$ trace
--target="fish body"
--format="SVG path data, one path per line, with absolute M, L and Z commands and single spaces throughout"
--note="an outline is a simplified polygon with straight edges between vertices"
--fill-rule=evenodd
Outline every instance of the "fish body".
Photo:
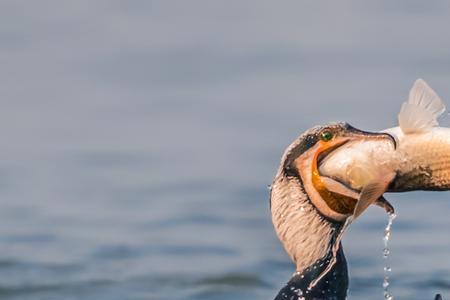
M 390 142 L 381 140 L 373 141 L 362 141 L 352 142 L 342 146 L 334 152 L 327 156 L 321 163 L 319 169 L 320 174 L 334 179 L 357 191 L 361 191 L 363 187 L 377 180 L 382 174 L 395 173 L 400 180 L 394 183 L 395 191 L 405 191 L 415 188 L 420 180 L 424 190 L 446 190 L 450 188 L 450 128 L 440 127 L 433 128 L 426 132 L 405 135 L 399 126 L 382 131 L 393 136 L 397 142 L 395 149 Z
M 345 186 L 351 191 L 359 193 L 360 198 L 365 195 L 364 209 L 370 204 L 375 203 L 375 198 L 382 195 L 385 191 L 398 192 L 413 190 L 450 190 L 450 128 L 438 127 L 437 119 L 445 110 L 445 105 L 437 95 L 423 80 L 419 79 L 415 83 L 410 92 L 408 101 L 403 104 L 398 117 L 399 126 L 381 131 L 392 136 L 396 144 L 387 139 L 383 140 L 366 140 L 352 141 L 343 145 L 329 154 L 319 162 L 319 171 L 320 175 L 330 180 L 334 180 Z
M 398 141 L 398 146 L 392 158 L 396 160 L 392 165 L 398 177 L 397 181 L 393 183 L 392 189 L 397 192 L 415 189 L 420 184 L 423 190 L 448 190 L 450 187 L 450 128 L 442 127 L 435 127 L 431 128 L 425 132 L 421 132 L 409 134 L 404 134 L 400 127 L 390 128 L 384 131 L 396 137 Z

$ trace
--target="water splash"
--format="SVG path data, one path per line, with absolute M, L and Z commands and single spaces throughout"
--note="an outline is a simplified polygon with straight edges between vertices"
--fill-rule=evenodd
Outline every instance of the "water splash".
M 383 241 L 384 243 L 383 253 L 383 257 L 385 261 L 384 272 L 383 288 L 384 294 L 384 299 L 387 300 L 394 300 L 394 296 L 389 292 L 389 275 L 392 271 L 391 267 L 387 265 L 390 252 L 389 246 L 388 243 L 390 238 L 391 232 L 391 228 L 393 221 L 396 217 L 396 213 L 390 213 L 389 215 L 388 222 L 385 228 L 384 233 Z

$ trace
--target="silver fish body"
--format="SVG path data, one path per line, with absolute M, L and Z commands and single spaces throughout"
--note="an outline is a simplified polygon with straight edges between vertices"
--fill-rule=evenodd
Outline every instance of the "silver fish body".
M 399 127 L 395 127 L 385 131 L 398 138 L 398 146 L 395 157 L 397 161 L 396 170 L 396 177 L 390 186 L 389 191 L 396 192 L 415 190 L 446 190 L 450 189 L 450 128 L 440 127 L 434 127 L 425 132 L 421 133 L 404 134 Z
M 435 127 L 425 132 L 406 134 L 397 126 L 383 131 L 393 136 L 397 143 L 395 149 L 389 140 L 364 140 L 345 144 L 331 153 L 320 162 L 319 170 L 320 174 L 334 179 L 357 191 L 388 174 L 395 174 L 389 186 L 388 191 L 397 192 L 412 190 L 450 190 L 450 128 Z

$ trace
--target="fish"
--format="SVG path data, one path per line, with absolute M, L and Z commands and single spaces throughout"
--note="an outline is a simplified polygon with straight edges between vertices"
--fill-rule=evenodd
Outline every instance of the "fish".
M 326 155 L 319 163 L 318 170 L 329 190 L 356 198 L 358 202 L 351 217 L 355 219 L 361 215 L 363 211 L 372 204 L 379 204 L 385 201 L 390 205 L 383 197 L 384 192 L 401 192 L 413 190 L 450 190 L 450 128 L 440 127 L 438 120 L 446 110 L 446 106 L 434 90 L 422 79 L 418 79 L 411 88 L 407 101 L 402 104 L 398 117 L 398 126 L 386 129 L 380 132 L 390 135 L 393 139 L 366 140 L 352 141 L 341 146 Z

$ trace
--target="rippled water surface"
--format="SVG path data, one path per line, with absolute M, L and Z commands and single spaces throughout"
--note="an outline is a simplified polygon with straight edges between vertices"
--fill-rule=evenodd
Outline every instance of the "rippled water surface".
M 153 299 L 157 300 L 272 299 L 295 269 L 277 240 L 270 221 L 267 186 L 271 181 L 284 148 L 307 127 L 340 119 L 362 129 L 377 130 L 395 125 L 397 112 L 415 78 L 422 77 L 450 104 L 450 17 L 450 4 L 445 1 L 256 1 L 1 1 L 0 5 L 0 200 L 0 299 Z M 430 299 L 437 291 L 450 298 L 450 193 L 412 193 L 387 195 L 398 211 L 390 241 L 390 291 L 398 299 L 419 300 Z M 381 209 L 373 208 L 351 227 L 344 240 L 351 276 L 350 299 L 383 299 L 383 231 L 387 218 Z

